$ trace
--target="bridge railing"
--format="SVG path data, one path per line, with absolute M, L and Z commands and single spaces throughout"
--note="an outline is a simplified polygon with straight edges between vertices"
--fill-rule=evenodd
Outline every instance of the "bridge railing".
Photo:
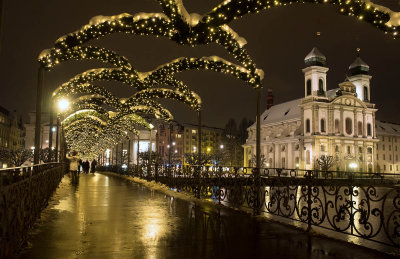
M 60 165 L 60 163 L 52 162 L 53 163 L 48 163 L 28 166 L 14 167 L 10 168 L 0 169 L 0 186 L 6 186 L 28 178 L 33 176 L 46 170 L 48 170 L 56 167 Z
M 297 222 L 308 230 L 314 227 L 325 229 L 357 237 L 361 239 L 400 248 L 400 175 L 390 174 L 359 172 L 327 171 L 274 168 L 262 168 L 258 173 L 257 168 L 222 167 L 200 166 L 179 166 L 169 167 L 153 165 L 149 172 L 147 167 L 136 166 L 125 169 L 116 166 L 100 168 L 103 170 L 160 182 L 177 191 L 189 192 L 197 197 L 207 199 L 217 203 L 259 214 L 281 218 L 285 221 Z
M 40 214 L 42 210 L 47 204 L 49 199 L 66 172 L 66 165 L 59 163 L 44 164 L 22 167 L 0 169 L 0 258 L 5 258 L 12 257 L 23 245 L 27 238 L 28 232 Z

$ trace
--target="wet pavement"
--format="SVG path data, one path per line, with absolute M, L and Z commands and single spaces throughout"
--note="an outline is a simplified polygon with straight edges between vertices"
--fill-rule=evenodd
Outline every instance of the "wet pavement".
M 321 258 L 390 258 L 390 256 L 375 251 L 319 236 L 314 236 L 287 226 L 254 218 L 245 213 L 226 208 L 178 199 L 120 178 L 96 173 L 95 175 L 80 175 L 78 184 L 71 184 L 69 176 L 65 176 L 41 218 L 35 226 L 31 234 L 28 247 L 20 254 L 18 258 L 164 258 Z

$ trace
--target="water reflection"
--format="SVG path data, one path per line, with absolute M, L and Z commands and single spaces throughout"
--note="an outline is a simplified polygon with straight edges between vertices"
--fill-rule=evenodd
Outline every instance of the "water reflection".
M 60 203 L 52 209 L 59 213 L 55 219 L 45 224 L 41 232 L 31 240 L 32 248 L 23 253 L 20 258 L 162 258 L 264 258 L 271 257 L 294 258 L 308 258 L 322 254 L 350 258 L 368 253 L 353 248 L 345 249 L 349 245 L 317 237 L 311 237 L 305 233 L 281 225 L 263 221 L 250 217 L 245 213 L 225 208 L 180 200 L 119 179 L 102 175 L 80 175 L 79 187 L 68 185 L 68 195 L 60 198 Z

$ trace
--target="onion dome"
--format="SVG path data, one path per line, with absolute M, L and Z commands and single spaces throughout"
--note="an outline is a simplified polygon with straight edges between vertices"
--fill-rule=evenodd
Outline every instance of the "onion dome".
M 305 57 L 304 61 L 307 66 L 324 66 L 326 62 L 326 57 L 315 47 L 314 47 L 309 54 Z
M 348 72 L 349 76 L 352 76 L 362 74 L 368 75 L 369 73 L 369 68 L 368 64 L 367 64 L 359 57 L 357 57 L 355 61 L 349 66 L 349 70 Z

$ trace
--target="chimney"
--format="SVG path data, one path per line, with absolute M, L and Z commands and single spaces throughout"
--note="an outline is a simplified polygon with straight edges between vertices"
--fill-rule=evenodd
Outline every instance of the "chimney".
M 267 109 L 270 109 L 273 105 L 273 98 L 272 89 L 267 89 Z

